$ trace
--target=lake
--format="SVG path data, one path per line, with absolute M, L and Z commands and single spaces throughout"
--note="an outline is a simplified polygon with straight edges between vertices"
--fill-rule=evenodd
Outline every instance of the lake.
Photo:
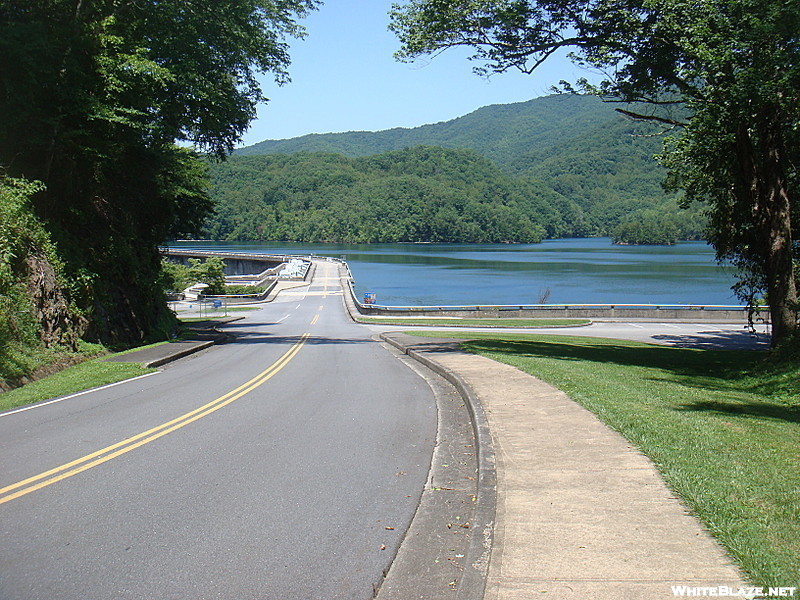
M 367 291 L 376 292 L 378 304 L 403 306 L 497 304 L 536 304 L 543 300 L 552 304 L 667 304 L 740 305 L 729 287 L 734 283 L 733 270 L 716 265 L 712 248 L 703 242 L 682 242 L 672 246 L 616 246 L 607 238 L 545 240 L 542 244 L 376 244 L 362 245 L 242 242 L 173 242 L 170 247 L 261 253 L 294 254 L 345 257 L 354 277 L 359 298 Z

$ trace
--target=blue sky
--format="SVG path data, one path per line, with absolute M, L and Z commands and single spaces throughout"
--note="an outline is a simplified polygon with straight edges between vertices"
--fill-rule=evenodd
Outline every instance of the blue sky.
M 306 134 L 360 130 L 376 131 L 396 127 L 410 127 L 453 119 L 486 105 L 519 102 L 548 94 L 550 87 L 562 79 L 573 81 L 588 74 L 576 68 L 564 57 L 553 57 L 535 75 L 525 75 L 515 71 L 493 76 L 487 80 L 473 74 L 468 49 L 451 49 L 433 59 L 422 59 L 412 64 L 399 63 L 391 56 L 399 47 L 399 41 L 387 28 L 392 0 L 330 0 L 304 21 L 309 36 L 303 40 L 292 40 L 290 74 L 293 82 L 279 88 L 269 77 L 262 78 L 262 87 L 270 102 L 259 108 L 259 116 L 244 137 L 242 145 L 249 145 L 267 139 L 282 139 Z

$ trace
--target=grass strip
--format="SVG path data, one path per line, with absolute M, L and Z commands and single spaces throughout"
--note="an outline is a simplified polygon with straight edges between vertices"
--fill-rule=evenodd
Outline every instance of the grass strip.
M 189 323 L 206 321 L 219 320 L 227 318 L 225 312 L 229 313 L 253 311 L 260 310 L 260 306 L 251 307 L 239 306 L 237 307 L 229 307 L 226 309 L 211 309 L 203 316 L 182 316 L 186 313 L 178 312 L 176 315 L 179 320 L 183 323 Z
M 656 464 L 668 485 L 677 492 L 757 586 L 800 586 L 800 359 L 768 356 L 761 352 L 674 348 L 628 341 L 560 336 L 470 334 L 471 341 L 462 344 L 464 349 L 516 367 L 559 388 L 637 446 Z M 448 333 L 429 333 L 443 338 Z
M 452 327 L 480 327 L 503 328 L 545 328 L 579 326 L 587 325 L 592 322 L 587 319 L 494 319 L 490 318 L 468 319 L 457 319 L 389 317 L 382 317 L 378 318 L 365 318 L 359 319 L 359 323 L 372 324 L 410 326 L 426 326 L 437 327 L 441 326 Z
M 21 387 L 0 394 L 0 411 L 14 408 L 53 398 L 64 396 L 107 384 L 113 383 L 155 371 L 155 369 L 147 369 L 136 363 L 120 363 L 103 362 L 108 356 L 79 363 L 42 379 L 29 383 Z
M 55 398 L 120 381 L 157 370 L 147 369 L 138 363 L 106 362 L 106 359 L 169 343 L 164 341 L 133 348 L 110 355 L 103 345 L 81 342 L 79 351 L 75 353 L 53 351 L 43 348 L 34 348 L 24 358 L 32 364 L 25 365 L 29 373 L 37 367 L 46 367 L 50 365 L 78 363 L 59 370 L 53 374 L 0 394 L 0 411 L 11 409 L 48 399 Z M 21 353 L 17 352 L 12 361 L 0 355 L 0 366 L 11 372 L 10 366 L 15 366 L 22 363 Z M 192 339 L 197 333 L 187 329 L 182 331 L 176 339 Z M 208 322 L 217 320 L 212 318 L 197 318 L 184 321 Z

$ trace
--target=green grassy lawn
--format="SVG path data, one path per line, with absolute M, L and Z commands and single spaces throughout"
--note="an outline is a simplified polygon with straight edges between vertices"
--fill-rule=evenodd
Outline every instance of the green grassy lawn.
M 491 334 L 471 336 L 464 349 L 514 366 L 558 387 L 640 448 L 655 463 L 672 489 L 676 491 L 757 585 L 796 586 L 800 583 L 800 361 L 797 356 L 781 360 L 761 352 L 681 349 L 625 341 L 575 337 Z
M 504 328 L 533 328 L 556 327 L 577 326 L 590 324 L 590 320 L 586 319 L 529 319 L 517 318 L 495 319 L 489 318 L 467 319 L 414 318 L 402 317 L 382 317 L 378 318 L 361 318 L 359 322 L 369 324 L 412 326 L 426 326 L 437 327 L 441 326 L 454 327 L 481 327 Z
M 40 366 L 76 363 L 53 374 L 20 387 L 0 394 L 0 411 L 14 408 L 52 398 L 67 395 L 151 372 L 156 369 L 146 369 L 137 363 L 118 363 L 104 362 L 111 355 L 106 348 L 100 345 L 82 342 L 79 351 L 75 353 L 58 352 L 39 347 L 15 349 L 13 354 L 7 351 L 5 355 L 0 355 L 0 365 L 3 373 L 10 373 L 17 377 L 33 371 Z M 119 352 L 117 355 L 126 354 L 150 347 L 168 343 L 164 341 Z M 177 339 L 191 339 L 194 333 L 188 330 L 180 333 Z M 214 320 L 214 318 L 188 318 L 185 322 Z
M 124 380 L 133 377 L 155 371 L 155 369 L 146 369 L 137 363 L 117 363 L 103 362 L 107 355 L 74 365 L 47 377 L 27 384 L 19 388 L 0 394 L 0 411 L 22 406 L 43 400 L 67 395 L 95 387 Z

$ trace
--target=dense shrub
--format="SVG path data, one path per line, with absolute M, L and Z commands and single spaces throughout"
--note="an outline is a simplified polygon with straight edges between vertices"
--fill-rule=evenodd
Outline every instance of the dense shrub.
M 85 319 L 70 300 L 69 285 L 64 275 L 64 267 L 57 254 L 56 248 L 44 226 L 35 216 L 30 206 L 30 197 L 43 190 L 43 184 L 18 179 L 0 178 L 0 223 L 4 224 L 0 231 L 0 378 L 4 383 L 29 374 L 40 363 L 45 350 L 75 350 L 85 326 Z

